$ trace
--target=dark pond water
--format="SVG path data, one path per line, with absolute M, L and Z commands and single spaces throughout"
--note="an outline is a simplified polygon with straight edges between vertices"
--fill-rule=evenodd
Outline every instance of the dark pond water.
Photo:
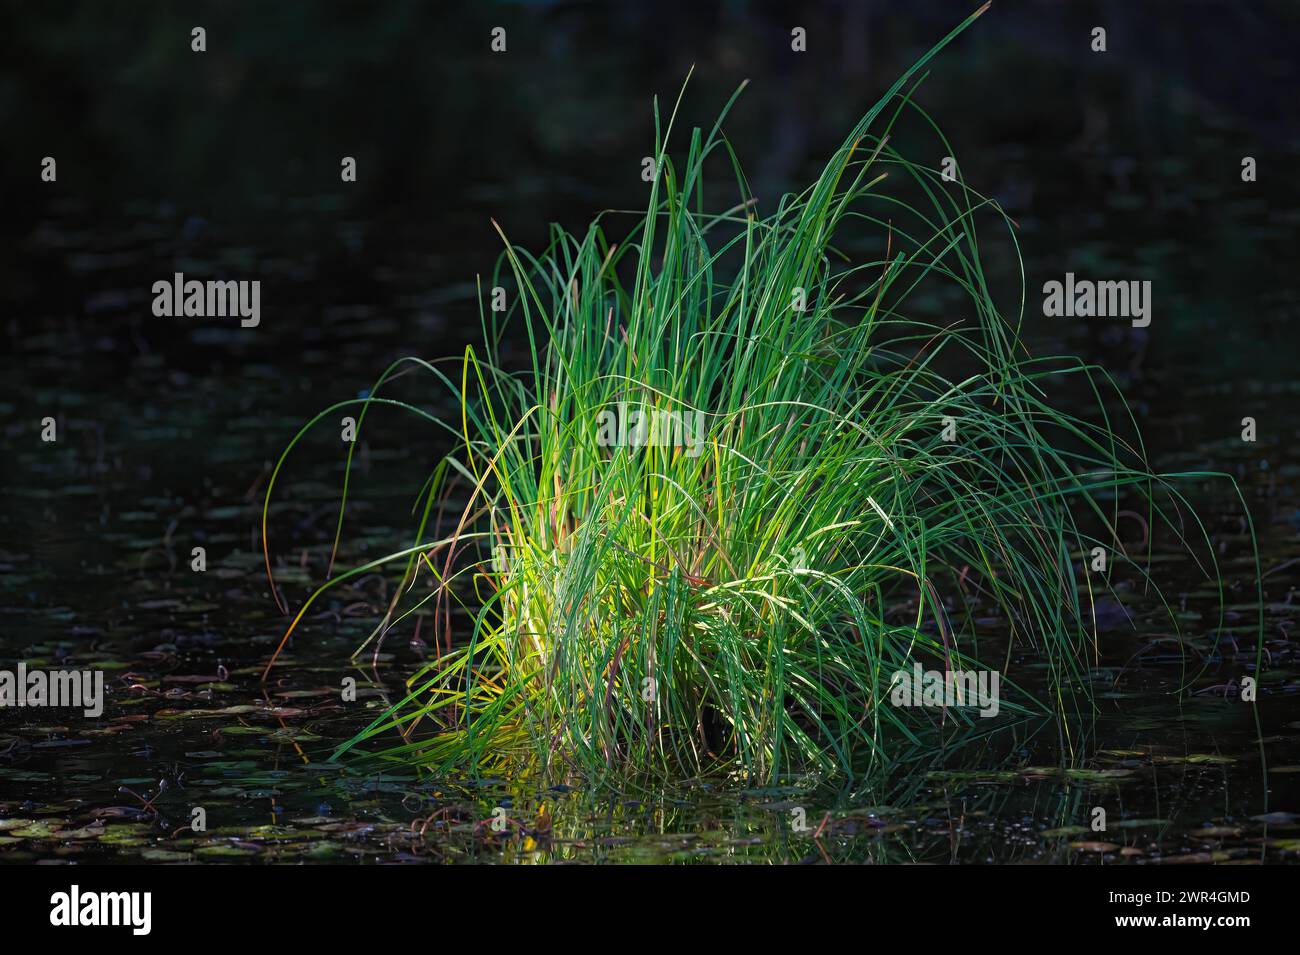
M 557 115 L 564 91 L 604 90 L 603 113 L 623 118 L 617 49 L 603 48 L 574 80 L 558 73 L 532 94 L 545 119 L 516 104 L 483 168 L 437 202 L 408 167 L 375 193 L 389 212 L 372 215 L 300 176 L 288 193 L 264 185 L 275 165 L 241 166 L 226 188 L 250 199 L 226 216 L 219 190 L 197 199 L 182 181 L 167 184 L 181 200 L 163 200 L 142 181 L 147 143 L 110 160 L 136 180 L 107 190 L 67 186 L 25 206 L 5 264 L 4 375 L 0 382 L 4 502 L 0 509 L 0 665 L 104 670 L 109 702 L 98 720 L 55 710 L 0 712 L 0 862 L 422 862 L 467 861 L 1255 863 L 1300 860 L 1299 464 L 1293 326 L 1300 304 L 1292 283 L 1300 202 L 1280 177 L 1252 194 L 1234 182 L 1244 128 L 1140 83 L 1072 97 L 1069 117 L 1091 117 L 1098 96 L 1126 104 L 1106 123 L 1056 121 L 1053 85 L 975 130 L 967 175 L 997 193 L 1018 222 L 1031 295 L 1027 333 L 1036 351 L 1082 353 L 1115 373 L 1135 403 L 1156 469 L 1222 469 L 1238 478 L 1256 524 L 1265 589 L 1263 669 L 1256 669 L 1255 565 L 1237 494 L 1223 481 L 1191 486 L 1219 554 L 1228 588 L 1224 626 L 1205 578 L 1176 553 L 1158 553 L 1152 568 L 1180 619 L 1180 640 L 1152 601 L 1131 590 L 1099 606 L 1103 633 L 1091 675 L 1098 716 L 1070 725 L 1007 722 L 973 739 L 942 729 L 889 773 L 850 784 L 803 778 L 760 789 L 736 779 L 688 780 L 665 791 L 595 789 L 578 779 L 440 779 L 403 769 L 328 763 L 331 748 L 368 722 L 430 650 L 413 623 L 351 663 L 390 595 L 391 579 L 366 576 L 335 590 L 314 609 L 266 684 L 259 678 L 285 627 L 263 578 L 258 525 L 268 468 L 303 422 L 331 402 L 355 396 L 397 355 L 451 356 L 477 337 L 472 285 L 495 251 L 486 216 L 507 213 L 528 240 L 554 215 L 572 226 L 629 194 L 605 161 L 622 149 L 633 169 L 646 130 Z M 382 409 L 369 412 L 340 559 L 342 566 L 406 546 L 413 530 L 408 509 L 442 446 L 440 437 Z M 278 581 L 294 607 L 324 578 L 343 471 L 338 438 L 327 426 L 294 452 L 270 513 Z M 1154 276 L 1161 291 L 1150 332 L 1038 320 L 1032 291 L 1065 271 Z M 267 316 L 255 335 L 228 324 L 172 325 L 148 317 L 148 286 L 174 269 L 260 275 Z M 792 149 L 762 149 L 761 175 L 778 182 L 802 178 L 825 136 L 777 91 L 737 121 L 752 141 L 765 114 Z M 394 112 L 385 127 L 416 164 L 465 149 L 455 137 L 408 131 Z M 1297 156 L 1265 115 L 1245 125 L 1273 169 L 1296 169 Z M 248 130 L 279 157 L 316 125 L 310 109 L 285 130 L 261 116 Z M 976 45 L 961 69 L 985 81 L 1013 71 L 1019 61 Z M 720 75 L 702 80 L 711 96 L 742 72 L 745 38 L 719 52 Z M 211 83 L 244 108 L 256 96 L 225 63 Z M 982 109 L 970 82 L 936 102 L 951 117 Z M 1241 705 L 1234 689 L 1244 674 L 1259 678 L 1259 706 Z M 590 144 L 596 158 L 582 177 L 559 170 Z M 129 86 L 109 112 L 132 130 Z M 1261 421 L 1257 444 L 1238 440 L 1243 415 Z M 475 106 L 469 93 L 442 121 L 456 127 Z M 345 705 L 338 690 L 345 675 L 359 681 L 359 702 Z M 995 243 L 988 267 L 1007 278 L 1012 261 Z M 441 397 L 410 381 L 405 395 L 436 407 Z M 58 421 L 57 445 L 38 440 L 45 415 Z M 213 183 L 209 166 L 178 154 L 169 168 L 199 169 Z M 333 128 L 360 130 L 364 111 L 354 107 Z M 1033 688 L 1035 663 L 1017 656 L 1015 672 Z M 207 549 L 208 571 L 190 572 L 192 547 Z M 391 209 L 405 190 L 417 196 L 414 213 Z M 195 806 L 206 811 L 206 832 L 187 830 Z M 837 129 L 853 102 L 826 106 Z M 1106 832 L 1089 828 L 1095 806 L 1107 811 Z M 215 147 L 197 124 L 183 140 Z M 886 54 L 863 87 L 895 67 Z M 518 77 L 479 76 L 482 83 L 518 84 Z M 1191 87 L 1213 105 L 1222 91 Z M 303 146 L 292 168 L 313 161 Z
M 942 734 L 895 772 L 847 787 L 796 778 L 783 787 L 754 789 L 735 779 L 697 780 L 660 792 L 593 790 L 578 780 L 452 780 L 327 762 L 332 747 L 362 726 L 429 650 L 413 627 L 389 635 L 379 654 L 348 664 L 390 595 L 379 575 L 336 590 L 312 615 L 267 685 L 259 677 L 285 626 L 264 584 L 257 530 L 267 464 L 307 417 L 381 369 L 393 327 L 447 337 L 439 304 L 402 296 L 403 275 L 393 275 L 390 309 L 347 307 L 301 333 L 302 376 L 291 380 L 227 329 L 193 329 L 187 347 L 223 349 L 221 376 L 188 373 L 141 337 L 22 337 L 2 396 L 8 418 L 0 666 L 94 667 L 107 673 L 110 700 L 100 720 L 53 710 L 7 712 L 0 733 L 0 861 L 561 861 L 565 860 L 1143 862 L 1291 860 L 1300 852 L 1300 718 L 1293 629 L 1299 617 L 1295 446 L 1275 435 L 1256 451 L 1194 409 L 1225 401 L 1266 404 L 1274 415 L 1297 404 L 1293 381 L 1239 388 L 1189 365 L 1171 397 L 1163 375 L 1131 375 L 1148 433 L 1181 435 L 1158 467 L 1214 466 L 1240 475 L 1255 514 L 1266 575 L 1265 665 L 1258 710 L 1239 704 L 1233 683 L 1254 672 L 1253 559 L 1230 488 L 1206 484 L 1198 496 L 1220 549 L 1229 586 L 1227 626 L 1217 641 L 1216 603 L 1204 582 L 1172 554 L 1154 563 L 1186 629 L 1178 646 L 1156 608 L 1137 596 L 1103 605 L 1102 655 L 1092 673 L 1101 713 L 1064 733 L 1055 723 L 1010 725 L 975 740 Z M 414 440 L 408 423 L 376 416 L 361 445 L 358 496 L 346 523 L 344 561 L 393 550 L 410 532 L 403 513 L 439 440 Z M 293 457 L 271 516 L 279 577 L 291 603 L 322 577 L 337 504 L 342 460 L 329 433 Z M 43 241 L 66 249 L 72 271 L 97 276 L 130 265 L 148 243 L 185 227 L 164 212 L 108 239 L 81 229 L 70 218 L 44 223 Z M 29 423 L 51 408 L 66 436 L 53 453 L 36 440 Z M 189 554 L 199 544 L 211 555 L 207 573 L 191 573 Z M 361 685 L 359 704 L 340 702 L 344 674 Z M 1091 808 L 1107 808 L 1107 832 L 1090 831 Z M 206 832 L 186 831 L 195 806 L 206 811 Z M 1195 671 L 1188 695 L 1171 693 L 1187 678 L 1182 653 Z M 499 806 L 510 823 L 501 833 L 490 825 Z

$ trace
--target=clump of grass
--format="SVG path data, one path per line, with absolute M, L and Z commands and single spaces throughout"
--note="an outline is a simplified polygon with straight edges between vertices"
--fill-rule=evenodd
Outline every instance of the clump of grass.
M 336 576 L 303 605 L 337 582 L 396 562 L 404 567 L 400 593 L 432 576 L 434 591 L 404 610 L 396 597 L 372 639 L 432 602 L 440 646 L 456 601 L 472 610 L 473 627 L 409 680 L 408 693 L 338 753 L 385 738 L 381 755 L 450 770 L 518 756 L 569 770 L 689 775 L 732 766 L 766 779 L 794 770 L 853 772 L 918 739 L 918 728 L 936 717 L 889 705 L 890 676 L 922 659 L 950 669 L 1005 669 L 1013 649 L 1048 664 L 1048 701 L 1014 689 L 1002 712 L 1064 712 L 1075 705 L 1097 645 L 1085 557 L 1094 546 L 1122 550 L 1113 528 L 1122 499 L 1140 500 L 1151 522 L 1174 521 L 1156 499 L 1182 500 L 1104 420 L 1093 425 L 1048 403 L 1048 385 L 1065 375 L 1085 378 L 1104 410 L 1105 372 L 1073 360 L 1031 358 L 995 303 L 981 263 L 976 218 L 1006 222 L 997 204 L 894 151 L 889 134 L 905 115 L 928 119 L 911 98 L 918 72 L 978 11 L 914 65 L 858 123 L 812 185 L 762 215 L 721 127 L 734 96 L 711 131 L 693 130 L 683 165 L 674 163 L 655 107 L 657 171 L 645 213 L 621 242 L 610 241 L 604 215 L 579 236 L 554 226 L 551 244 L 536 257 L 508 242 L 492 286 L 511 280 L 515 302 L 504 320 L 481 304 L 486 352 L 469 348 L 453 373 L 414 359 L 392 366 L 360 404 L 398 404 L 442 425 L 457 443 L 425 485 L 414 546 Z M 390 378 L 411 365 L 427 370 L 456 396 L 460 418 L 449 422 L 379 393 Z M 976 632 L 953 619 L 968 601 L 1005 619 L 1006 657 L 982 663 Z M 645 441 L 611 442 L 611 418 L 634 411 L 673 428 Z M 708 161 L 728 160 L 735 196 L 709 213 L 704 172 Z M 913 312 L 918 287 L 956 289 L 955 303 L 938 320 Z M 529 347 L 523 368 L 507 368 L 497 352 L 509 321 Z M 836 243 L 839 235 L 876 235 L 882 252 L 857 262 Z M 943 719 L 971 721 L 964 708 Z

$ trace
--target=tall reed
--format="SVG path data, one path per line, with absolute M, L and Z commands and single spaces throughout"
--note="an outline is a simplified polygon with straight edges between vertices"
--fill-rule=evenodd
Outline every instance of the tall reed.
M 1065 358 L 1031 358 L 993 298 L 976 235 L 976 221 L 1007 225 L 998 204 L 895 151 L 890 134 L 905 118 L 933 126 L 912 98 L 920 70 L 984 10 L 979 10 L 916 62 L 854 127 L 814 182 L 763 213 L 722 130 L 734 95 L 711 130 L 694 129 L 679 162 L 668 151 L 677 106 L 663 128 L 655 105 L 657 171 L 644 215 L 615 243 L 605 214 L 579 236 L 554 226 L 550 245 L 536 256 L 508 242 L 491 285 L 513 288 L 513 305 L 502 317 L 481 302 L 485 349 L 467 349 L 455 372 L 413 358 L 393 365 L 360 404 L 394 403 L 443 426 L 456 443 L 423 490 L 415 545 L 334 577 L 303 606 L 337 581 L 397 563 L 404 593 L 431 577 L 436 586 L 421 600 L 394 601 L 375 636 L 431 604 L 442 639 L 455 602 L 473 611 L 473 627 L 410 679 L 407 694 L 337 752 L 359 749 L 450 770 L 519 756 L 564 770 L 687 775 L 733 766 L 762 779 L 797 770 L 854 772 L 886 760 L 895 741 L 912 745 L 935 716 L 890 704 L 891 676 L 913 665 L 1003 671 L 1003 713 L 1066 712 L 1087 704 L 1088 667 L 1096 652 L 1092 589 L 1106 584 L 1084 564 L 1094 546 L 1123 557 L 1115 517 L 1122 505 L 1180 528 L 1178 476 L 1150 474 L 1140 444 L 1120 440 L 1105 409 L 1113 386 L 1103 369 Z M 446 420 L 380 393 L 393 375 L 413 365 L 436 377 L 457 399 L 460 420 Z M 1097 398 L 1099 422 L 1054 408 L 1047 393 L 1072 376 Z M 968 607 L 1001 619 L 1002 656 L 986 661 Z M 1048 691 L 1037 698 L 1018 684 L 1011 653 L 1046 663 Z M 705 165 L 729 167 L 732 198 L 713 207 L 706 197 Z M 914 305 L 919 289 L 940 285 L 959 293 L 941 316 Z M 836 240 L 877 235 L 884 253 L 857 262 Z M 508 334 L 528 344 L 525 367 L 506 368 L 497 345 Z M 941 718 L 970 723 L 976 714 L 956 707 Z M 936 128 L 937 156 L 954 154 Z

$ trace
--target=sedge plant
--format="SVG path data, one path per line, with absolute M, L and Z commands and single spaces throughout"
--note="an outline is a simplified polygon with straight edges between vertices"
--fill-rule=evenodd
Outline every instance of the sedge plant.
M 613 239 L 607 213 L 578 235 L 554 226 L 550 244 L 536 256 L 508 241 L 490 287 L 513 287 L 512 307 L 500 314 L 480 295 L 484 348 L 470 348 L 452 365 L 408 359 L 388 369 L 359 406 L 398 405 L 443 428 L 455 446 L 436 465 L 419 499 L 417 536 L 409 547 L 333 576 L 297 613 L 290 634 L 317 595 L 347 578 L 395 566 L 402 584 L 371 639 L 431 609 L 438 653 L 408 681 L 404 694 L 336 754 L 367 753 L 450 771 L 521 759 L 566 772 L 631 772 L 683 777 L 731 767 L 765 780 L 794 771 L 853 773 L 885 761 L 937 717 L 890 704 L 893 675 L 923 660 L 928 668 L 1001 670 L 1004 714 L 1077 710 L 1097 650 L 1092 578 L 1084 562 L 1094 547 L 1123 551 L 1115 528 L 1120 504 L 1186 530 L 1174 476 L 1149 472 L 1139 443 L 1116 437 L 1102 391 L 1114 389 L 1104 371 L 1076 360 L 1032 358 L 994 300 L 975 233 L 978 220 L 1012 229 L 997 204 L 894 151 L 890 135 L 905 116 L 932 125 L 912 97 L 921 70 L 982 8 L 922 57 L 862 118 L 811 185 L 762 213 L 722 128 L 734 97 L 710 130 L 694 129 L 678 163 L 668 152 L 676 106 L 664 127 L 655 108 L 656 170 L 645 211 Z M 429 373 L 454 397 L 460 415 L 449 419 L 383 394 L 386 382 L 413 367 Z M 1048 388 L 1073 375 L 1096 397 L 1102 420 L 1090 423 L 1052 405 Z M 1001 619 L 1002 655 L 988 660 L 967 604 Z M 1046 665 L 1045 691 L 1024 690 L 1009 665 L 1013 652 Z M 940 284 L 953 292 L 941 317 L 912 308 L 918 289 Z M 867 232 L 882 252 L 855 259 L 836 240 Z M 727 169 L 728 199 L 711 205 L 705 166 Z M 508 368 L 498 347 L 507 334 L 527 344 L 526 361 Z M 451 606 L 467 607 L 472 623 L 450 641 Z M 978 718 L 969 707 L 942 713 L 956 724 Z M 434 585 L 417 600 L 416 582 Z

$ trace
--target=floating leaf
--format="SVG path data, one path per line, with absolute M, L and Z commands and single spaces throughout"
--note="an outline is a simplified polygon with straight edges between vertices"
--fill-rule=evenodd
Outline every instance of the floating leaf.
M 1087 834 L 1092 831 L 1087 827 L 1080 825 L 1075 825 L 1045 830 L 1040 834 L 1045 838 L 1055 838 Z
M 1103 853 L 1112 852 L 1120 848 L 1119 844 L 1108 842 L 1086 841 L 1070 842 L 1070 847 L 1079 851 L 1083 851 Z

